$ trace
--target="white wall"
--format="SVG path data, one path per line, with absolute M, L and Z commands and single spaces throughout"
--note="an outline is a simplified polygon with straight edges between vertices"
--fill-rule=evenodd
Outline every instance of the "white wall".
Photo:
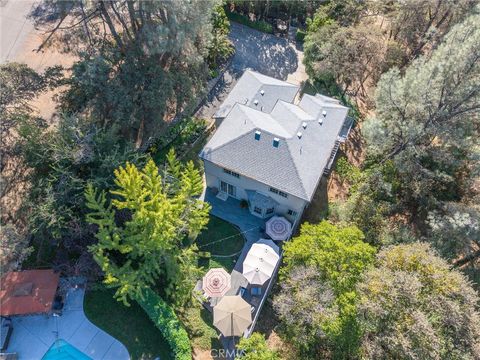
M 280 204 L 276 208 L 276 214 L 282 214 L 288 217 L 287 212 L 290 209 L 297 212 L 297 217 L 301 216 L 305 207 L 309 203 L 306 201 L 290 194 L 285 198 L 269 191 L 270 186 L 244 176 L 240 174 L 239 178 L 235 177 L 223 172 L 223 168 L 216 165 L 208 161 L 204 160 L 204 165 L 207 187 L 215 187 L 220 189 L 220 180 L 224 181 L 236 187 L 236 198 L 240 200 L 243 199 L 248 199 L 245 190 L 254 190 L 259 192 L 272 198 Z M 293 222 L 293 218 L 289 217 Z

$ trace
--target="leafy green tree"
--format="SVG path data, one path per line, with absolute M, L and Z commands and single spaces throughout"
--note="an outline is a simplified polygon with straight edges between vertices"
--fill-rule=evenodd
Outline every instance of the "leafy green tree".
M 262 334 L 254 332 L 249 338 L 242 338 L 237 346 L 238 359 L 249 360 L 280 360 L 279 354 L 275 351 L 270 349 L 267 344 L 265 338 Z
M 212 38 L 208 50 L 208 62 L 211 69 L 215 69 L 218 65 L 218 62 L 224 60 L 234 52 L 234 48 L 228 37 L 230 29 L 230 23 L 227 17 L 223 6 L 219 5 L 213 10 L 212 21 Z
M 66 2 L 62 0 L 48 0 L 41 4 L 41 10 L 34 13 L 37 25 L 45 29 L 47 34 L 44 44 L 59 42 L 64 45 L 65 50 L 79 55 L 80 59 L 74 66 L 69 88 L 62 98 L 62 109 L 70 113 L 91 112 L 98 126 L 104 127 L 119 126 L 119 134 L 141 146 L 148 142 L 148 134 L 154 134 L 165 125 L 164 121 L 192 108 L 204 87 L 207 73 L 205 63 L 211 38 L 211 17 L 217 0 L 195 0 L 187 3 L 182 1 L 156 1 L 96 0 L 87 2 L 80 0 Z
M 164 295 L 178 303 L 183 303 L 189 298 L 198 270 L 196 266 L 196 246 L 190 244 L 208 222 L 209 205 L 197 198 L 201 193 L 203 188 L 201 176 L 191 161 L 181 168 L 179 177 L 174 176 L 178 163 L 170 164 L 162 174 L 151 159 L 142 170 L 129 163 L 115 170 L 115 189 L 110 191 L 112 198 L 111 203 L 104 191 L 98 193 L 90 183 L 86 189 L 85 194 L 90 212 L 86 217 L 89 222 L 98 226 L 96 237 L 99 242 L 89 247 L 95 259 L 105 273 L 105 284 L 116 288 L 116 298 L 127 304 L 129 299 L 140 297 L 144 288 L 156 285 L 161 286 Z M 115 219 L 121 214 L 125 214 L 125 219 L 121 221 Z
M 366 272 L 358 285 L 359 301 L 358 309 L 359 320 L 365 332 L 362 341 L 363 356 L 367 358 L 436 359 L 477 359 L 480 355 L 480 314 L 478 310 L 479 296 L 461 273 L 450 269 L 449 265 L 442 259 L 425 243 L 393 246 L 384 249 L 377 255 L 376 267 Z
M 0 144 L 0 167 L 1 171 L 0 184 L 0 197 L 2 201 L 2 222 L 16 222 L 19 216 L 13 211 L 17 206 L 12 204 L 19 203 L 27 187 L 25 183 L 28 171 L 22 159 L 22 152 L 19 143 L 19 128 L 23 122 L 29 121 L 39 126 L 45 126 L 44 120 L 39 118 L 31 104 L 32 100 L 48 89 L 56 86 L 62 78 L 60 67 L 47 68 L 43 73 L 38 73 L 24 64 L 14 63 L 7 63 L 0 65 Z
M 285 283 L 279 296 L 274 301 L 274 305 L 290 339 L 298 338 L 307 340 L 295 344 L 306 357 L 313 358 L 324 355 L 328 352 L 339 358 L 356 356 L 360 333 L 356 321 L 356 294 L 355 287 L 363 272 L 373 263 L 375 248 L 363 241 L 364 235 L 356 226 L 335 226 L 325 220 L 318 224 L 303 224 L 299 235 L 284 245 L 284 266 L 281 270 L 282 279 Z M 304 289 L 295 289 L 295 284 L 307 286 L 306 291 L 307 297 L 300 291 Z M 289 295 L 299 304 L 297 309 L 290 301 L 283 303 Z M 312 306 L 323 313 L 312 315 Z
M 375 252 L 375 248 L 364 242 L 364 234 L 356 226 L 336 226 L 325 220 L 318 224 L 303 224 L 299 235 L 284 245 L 284 266 L 280 273 L 286 275 L 295 265 L 311 265 L 317 268 L 321 279 L 329 283 L 336 293 L 341 293 L 352 290 L 362 272 L 372 263 Z

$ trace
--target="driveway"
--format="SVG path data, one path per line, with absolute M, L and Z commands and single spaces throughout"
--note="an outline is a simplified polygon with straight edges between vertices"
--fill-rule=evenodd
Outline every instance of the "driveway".
M 68 291 L 62 316 L 58 317 L 42 315 L 12 317 L 13 331 L 7 351 L 18 353 L 18 360 L 26 360 L 41 359 L 56 339 L 63 339 L 94 360 L 130 360 L 129 354 L 125 346 L 117 340 L 96 326 L 87 319 L 83 310 L 84 287 L 72 288 Z
M 231 64 L 211 93 L 206 102 L 197 113 L 197 116 L 207 119 L 211 119 L 213 115 L 236 83 L 238 79 L 243 73 L 245 69 L 250 69 L 275 78 L 287 81 L 294 84 L 299 85 L 307 79 L 304 66 L 302 62 L 303 58 L 303 52 L 297 49 L 294 43 L 284 38 L 280 38 L 270 34 L 266 34 L 231 21 L 231 30 L 229 37 L 235 47 L 236 51 Z

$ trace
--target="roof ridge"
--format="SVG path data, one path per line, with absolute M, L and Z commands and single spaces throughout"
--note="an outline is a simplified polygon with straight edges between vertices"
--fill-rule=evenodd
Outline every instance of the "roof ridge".
M 302 193 L 305 198 L 308 198 L 308 196 L 305 189 L 303 180 L 302 179 L 298 170 L 297 165 L 292 156 L 292 150 L 289 145 L 289 142 L 286 142 L 287 146 L 290 149 L 287 152 L 294 166 L 295 172 L 297 176 L 300 181 Z

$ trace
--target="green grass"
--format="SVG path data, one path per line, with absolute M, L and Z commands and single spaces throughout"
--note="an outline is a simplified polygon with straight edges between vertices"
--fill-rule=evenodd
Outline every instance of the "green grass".
M 229 223 L 215 216 L 211 216 L 207 227 L 197 238 L 196 243 L 200 250 L 203 251 L 210 252 L 213 256 L 209 259 L 201 259 L 198 264 L 205 269 L 209 269 L 215 267 L 224 267 L 227 271 L 231 271 L 234 266 L 239 254 L 231 257 L 217 257 L 214 255 L 226 256 L 235 254 L 241 251 L 245 241 L 239 230 Z
M 222 347 L 218 338 L 218 334 L 213 325 L 213 315 L 200 304 L 196 302 L 182 311 L 178 311 L 177 314 L 182 322 L 190 337 L 193 348 L 204 350 L 217 349 L 221 349 Z
M 114 290 L 102 288 L 98 290 L 87 291 L 84 304 L 84 309 L 87 316 L 93 323 L 123 343 L 127 348 L 131 356 L 132 360 L 141 359 L 153 359 L 159 356 L 162 360 L 173 359 L 170 353 L 170 348 L 160 332 L 139 305 L 135 302 L 131 302 L 130 307 L 124 305 L 113 298 Z

